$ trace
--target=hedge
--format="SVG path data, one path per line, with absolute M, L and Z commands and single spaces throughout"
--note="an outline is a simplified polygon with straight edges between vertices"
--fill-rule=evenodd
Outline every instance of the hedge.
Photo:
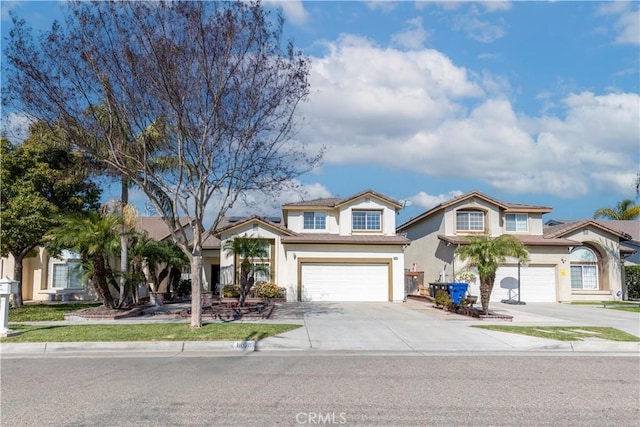
M 628 299 L 640 299 L 640 265 L 632 265 L 630 266 L 625 266 L 625 272 L 626 282 L 628 293 Z

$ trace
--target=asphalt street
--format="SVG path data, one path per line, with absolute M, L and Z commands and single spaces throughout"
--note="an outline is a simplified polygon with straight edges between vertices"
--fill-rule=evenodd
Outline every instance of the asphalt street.
M 6 426 L 139 426 L 284 425 L 487 426 L 637 426 L 640 418 L 638 360 L 635 356 L 594 356 L 557 353 L 551 356 L 527 355 L 474 354 L 453 356 L 387 355 L 297 352 L 209 354 L 205 357 L 181 353 L 170 355 L 139 353 L 137 357 L 94 354 L 70 357 L 61 354 L 55 357 L 34 356 L 2 359 L 1 425 Z

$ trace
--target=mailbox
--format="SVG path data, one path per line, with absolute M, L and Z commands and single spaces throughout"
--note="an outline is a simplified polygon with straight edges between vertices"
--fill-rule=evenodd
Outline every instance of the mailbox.
M 5 295 L 14 294 L 18 292 L 18 282 L 10 279 L 7 277 L 0 279 L 0 294 Z

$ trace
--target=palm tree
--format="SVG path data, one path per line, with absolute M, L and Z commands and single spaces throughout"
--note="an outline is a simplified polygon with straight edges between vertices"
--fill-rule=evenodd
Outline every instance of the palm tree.
M 48 237 L 48 248 L 54 253 L 64 249 L 68 249 L 81 255 L 83 269 L 95 288 L 105 307 L 115 309 L 117 305 L 109 289 L 109 283 L 115 283 L 114 276 L 108 262 L 109 257 L 117 255 L 120 250 L 121 217 L 111 213 L 100 214 L 96 212 L 89 212 L 86 217 L 78 218 L 74 217 L 63 220 L 62 225 L 53 229 Z
M 618 203 L 615 209 L 607 208 L 602 208 L 595 211 L 594 215 L 594 219 L 603 218 L 614 220 L 634 220 L 640 218 L 640 205 L 635 205 L 634 201 L 629 199 L 624 199 Z
M 494 239 L 487 235 L 472 237 L 467 244 L 457 247 L 456 252 L 462 261 L 467 261 L 467 266 L 477 268 L 480 281 L 480 293 L 481 303 L 484 314 L 488 314 L 490 297 L 495 281 L 496 272 L 500 264 L 505 262 L 506 257 L 514 257 L 524 264 L 528 261 L 528 253 L 523 243 L 510 235 L 504 234 Z
M 244 307 L 247 294 L 255 282 L 256 273 L 269 273 L 269 269 L 265 264 L 268 260 L 268 254 L 269 242 L 262 238 L 246 236 L 237 236 L 234 238 L 226 241 L 224 245 L 224 249 L 227 256 L 236 256 L 240 261 L 239 278 L 240 292 L 239 305 Z
M 131 263 L 134 271 L 142 271 L 144 275 L 152 293 L 158 292 L 161 284 L 167 278 L 170 285 L 175 283 L 180 277 L 181 269 L 189 264 L 189 260 L 185 253 L 175 243 L 168 241 L 158 241 L 150 239 L 144 234 L 138 234 L 134 239 L 134 243 L 131 251 L 133 256 Z

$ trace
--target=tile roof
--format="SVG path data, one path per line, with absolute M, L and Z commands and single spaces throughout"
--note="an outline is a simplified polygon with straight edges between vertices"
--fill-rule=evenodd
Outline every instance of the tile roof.
M 225 227 L 220 227 L 215 231 L 215 235 L 218 236 L 222 233 L 251 222 L 256 221 L 263 224 L 276 229 L 280 231 L 285 235 L 295 235 L 296 233 L 292 231 L 285 227 L 283 221 L 275 222 L 265 218 L 257 215 L 254 215 L 237 221 L 229 222 Z
M 528 246 L 556 246 L 571 247 L 580 246 L 583 244 L 577 241 L 561 238 L 546 238 L 542 236 L 530 235 L 511 235 L 523 243 Z M 454 244 L 467 244 L 472 236 L 450 236 L 438 235 L 438 239 Z
M 495 205 L 503 209 L 507 212 L 533 212 L 548 213 L 552 211 L 551 207 L 516 203 L 508 203 L 502 202 L 478 191 L 472 191 L 446 201 L 428 210 L 416 217 L 411 219 L 397 227 L 397 230 L 402 230 L 441 210 L 465 200 L 475 197 L 482 199 Z
M 553 221 L 553 223 L 558 225 L 545 226 L 543 229 L 544 236 L 548 238 L 559 237 L 579 229 L 590 226 L 601 229 L 619 237 L 623 240 L 632 240 L 632 236 L 624 231 L 611 227 L 612 224 L 606 224 L 606 221 L 587 219 L 588 220 L 562 222 L 558 221 Z
M 306 201 L 287 203 L 283 205 L 283 209 L 290 207 L 328 207 L 333 208 L 356 199 L 364 196 L 368 194 L 383 200 L 399 208 L 402 206 L 399 202 L 373 190 L 368 189 L 346 198 L 333 197 L 327 198 L 322 198 Z
M 171 235 L 171 231 L 165 222 L 161 217 L 152 217 L 142 216 L 139 217 L 135 227 L 136 231 L 141 232 L 146 231 L 149 238 L 159 241 L 169 238 Z M 186 226 L 190 223 L 187 218 L 180 218 L 179 222 L 182 227 Z
M 283 236 L 281 240 L 283 244 L 303 243 L 322 244 L 369 244 L 406 245 L 410 244 L 410 240 L 405 237 L 397 235 L 372 235 L 368 234 L 358 235 L 341 235 L 321 233 L 308 233 L 306 234 L 298 234 L 294 236 Z

